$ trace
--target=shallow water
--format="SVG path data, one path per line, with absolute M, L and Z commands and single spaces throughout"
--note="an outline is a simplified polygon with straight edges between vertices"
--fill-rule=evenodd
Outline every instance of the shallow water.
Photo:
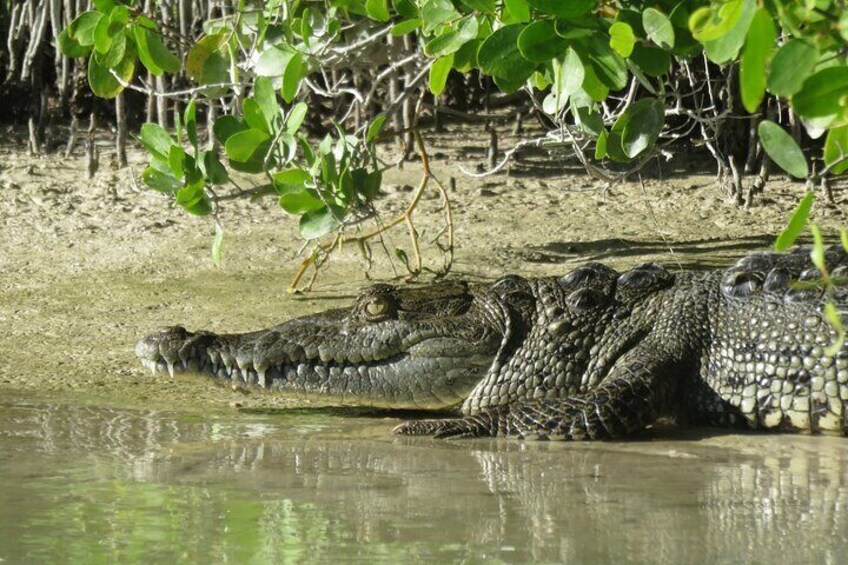
M 0 553 L 1 562 L 366 562 L 705 562 L 843 562 L 848 549 L 848 441 L 841 438 L 762 435 L 715 435 L 715 431 L 657 431 L 639 441 L 578 444 L 495 440 L 443 441 L 388 436 L 394 418 L 295 409 L 270 413 L 198 413 L 117 409 L 8 397 L 0 403 Z

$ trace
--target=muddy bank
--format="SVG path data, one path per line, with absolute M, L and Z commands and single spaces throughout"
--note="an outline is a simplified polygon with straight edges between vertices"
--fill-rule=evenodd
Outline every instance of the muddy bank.
M 81 158 L 27 157 L 16 132 L 8 132 L 0 149 L 0 311 L 0 389 L 130 405 L 195 407 L 282 406 L 286 400 L 262 394 L 233 392 L 196 378 L 152 379 L 135 360 L 133 345 L 138 337 L 160 326 L 182 323 L 188 327 L 239 332 L 269 326 L 290 317 L 341 304 L 368 282 L 356 252 L 340 254 L 322 274 L 317 292 L 294 298 L 284 292 L 299 262 L 295 255 L 301 244 L 294 219 L 286 217 L 271 198 L 259 204 L 229 203 L 221 215 L 226 231 L 223 266 L 215 268 L 210 260 L 211 222 L 172 208 L 158 194 L 134 192 L 128 170 L 112 167 L 106 148 L 100 172 L 89 182 Z M 675 269 L 724 264 L 749 251 L 768 247 L 802 194 L 804 185 L 779 179 L 770 183 L 757 206 L 745 210 L 730 205 L 710 174 L 692 173 L 688 164 L 663 165 L 662 175 L 603 191 L 601 183 L 589 178 L 571 162 L 534 154 L 522 156 L 506 173 L 478 180 L 461 174 L 460 165 L 471 170 L 483 159 L 485 141 L 472 139 L 462 126 L 437 136 L 429 135 L 433 169 L 444 182 L 455 176 L 457 188 L 452 194 L 456 242 L 453 276 L 488 280 L 509 272 L 530 275 L 559 274 L 583 260 L 603 260 L 620 269 L 645 260 L 658 260 Z M 386 194 L 378 206 L 386 218 L 401 210 L 410 194 L 404 187 L 417 184 L 421 169 L 414 163 L 385 174 Z M 826 230 L 847 225 L 848 191 L 836 187 L 837 208 L 816 210 L 815 218 Z M 440 230 L 439 199 L 424 198 L 417 223 L 424 241 Z M 370 274 L 373 279 L 391 280 L 394 271 L 386 258 L 378 258 Z M 408 248 L 403 229 L 389 235 L 386 243 Z M 131 165 L 137 173 L 142 167 L 142 155 L 134 154 Z M 441 259 L 431 249 L 427 257 L 435 267 Z

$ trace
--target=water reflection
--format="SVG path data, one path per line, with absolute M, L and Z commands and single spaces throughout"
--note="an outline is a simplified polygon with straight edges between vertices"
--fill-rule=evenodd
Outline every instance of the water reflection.
M 45 404 L 18 400 L 0 406 L 0 561 L 190 561 L 283 562 L 343 560 L 347 562 L 471 561 L 548 562 L 578 561 L 693 562 L 837 562 L 848 550 L 848 440 L 821 437 L 662 435 L 640 442 L 575 445 L 505 441 L 446 442 L 387 437 L 392 421 L 304 412 L 205 416 Z

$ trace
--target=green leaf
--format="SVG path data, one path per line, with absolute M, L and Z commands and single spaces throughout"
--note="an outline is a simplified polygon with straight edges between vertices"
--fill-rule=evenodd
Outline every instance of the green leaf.
M 807 192 L 807 193 L 796 208 L 787 225 L 777 238 L 774 246 L 776 251 L 783 251 L 791 246 L 802 232 L 806 226 L 815 196 L 814 192 Z
M 277 118 L 280 114 L 280 107 L 277 100 L 275 91 L 271 79 L 264 77 L 257 77 L 254 83 L 253 97 L 261 111 L 265 121 L 269 127 L 269 133 L 274 130 L 274 125 Z
M 196 105 L 194 99 L 191 99 L 188 103 L 184 112 L 184 120 L 187 134 L 190 142 L 196 151 L 198 146 L 198 138 L 196 116 Z
M 840 228 L 840 238 L 842 246 L 845 250 L 847 253 L 848 251 L 848 229 L 842 228 Z
M 385 114 L 377 114 L 372 121 L 369 126 L 366 135 L 366 141 L 370 143 L 374 141 L 379 135 L 386 121 L 387 117 Z
M 530 8 L 527 0 L 504 0 L 504 12 L 501 16 L 505 23 L 522 23 L 530 21 Z
M 526 80 L 518 80 L 499 77 L 493 77 L 493 81 L 499 90 L 504 93 L 511 93 L 516 91 L 524 85 Z
M 804 81 L 800 91 L 792 96 L 791 103 L 794 110 L 800 115 L 807 118 L 823 117 L 842 113 L 846 108 L 846 95 L 848 95 L 848 67 L 840 65 L 823 69 L 814 74 Z
M 111 70 L 97 62 L 96 57 L 90 57 L 87 76 L 90 87 L 95 96 L 102 98 L 109 99 L 113 98 L 124 89 L 120 82 L 113 76 Z M 134 57 L 130 56 L 126 56 L 113 70 L 117 76 L 127 84 L 131 81 L 134 73 L 135 67 Z
M 675 34 L 673 24 L 666 15 L 652 7 L 648 7 L 642 13 L 642 24 L 648 39 L 663 49 L 668 50 L 674 48 L 675 38 Z
M 813 72 L 818 55 L 816 48 L 805 40 L 797 39 L 791 39 L 778 50 L 771 62 L 771 68 L 767 83 L 767 87 L 770 92 L 778 96 L 789 97 L 796 93 L 801 89 L 804 82 Z
M 829 169 L 830 174 L 837 175 L 844 173 L 848 168 L 848 126 L 843 126 L 829 130 L 824 145 L 823 156 L 825 164 Z
M 660 77 L 668 73 L 670 69 L 671 57 L 669 53 L 657 47 L 649 46 L 645 46 L 637 43 L 634 48 L 629 60 L 633 63 L 647 75 L 654 77 Z
M 586 55 L 593 68 L 598 79 L 608 88 L 612 91 L 622 90 L 628 83 L 628 74 L 626 64 L 622 57 L 612 50 L 602 34 L 596 34 L 583 43 L 587 50 Z M 582 58 L 582 53 L 578 52 Z
M 741 0 L 741 12 L 735 23 L 727 32 L 716 39 L 708 41 L 703 41 L 704 50 L 710 60 L 717 64 L 724 64 L 736 58 L 744 42 L 747 35 L 748 29 L 757 7 L 755 0 Z M 732 0 L 729 4 L 736 2 L 740 0 Z
M 270 148 L 271 138 L 267 133 L 258 129 L 248 129 L 231 135 L 225 144 L 225 150 L 233 169 L 243 172 L 252 173 L 262 172 L 265 168 L 265 159 Z
M 109 15 L 109 27 L 108 31 L 109 35 L 114 37 L 118 32 L 122 32 L 126 33 L 128 30 L 126 29 L 129 19 L 129 10 L 126 6 L 120 5 L 112 9 Z
M 127 39 L 126 32 L 121 29 L 112 39 L 111 44 L 107 53 L 103 55 L 96 54 L 99 63 L 103 66 L 109 68 L 114 68 L 126 57 L 128 51 L 134 52 L 132 46 Z
M 596 6 L 596 0 L 528 0 L 529 5 L 542 13 L 568 19 L 572 19 L 589 14 Z
M 605 132 L 603 119 L 599 113 L 587 107 L 581 107 L 577 108 L 571 108 L 576 117 L 578 123 L 583 131 L 593 137 L 598 137 Z
M 297 53 L 295 50 L 287 45 L 280 44 L 272 46 L 261 53 L 258 59 L 255 68 L 256 75 L 267 77 L 274 77 L 283 76 L 291 60 Z
M 256 100 L 251 98 L 243 100 L 242 108 L 245 121 L 249 127 L 261 131 L 270 136 L 271 132 L 270 125 L 269 125 L 263 112 Z
M 578 27 L 572 22 L 560 19 L 556 21 L 556 28 L 557 34 L 566 39 L 571 40 L 583 40 L 593 36 L 605 28 L 600 25 L 598 21 L 590 20 L 581 22 L 582 27 Z
M 424 24 L 423 31 L 427 36 L 442 24 L 458 18 L 460 15 L 454 7 L 453 3 L 449 0 L 424 0 L 421 6 L 421 18 Z
M 610 47 L 616 52 L 623 57 L 629 57 L 633 50 L 636 38 L 630 25 L 623 22 L 616 22 L 609 29 L 610 38 L 609 43 Z
M 104 14 L 94 11 L 88 11 L 81 14 L 70 23 L 67 29 L 69 38 L 73 40 L 82 47 L 93 47 L 95 39 L 94 36 L 95 29 Z
M 143 15 L 137 15 L 135 21 L 136 24 L 146 28 L 150 30 L 157 30 L 159 26 L 158 26 L 157 22 Z
M 592 65 L 590 63 L 588 66 L 581 56 L 581 61 L 583 61 L 584 77 L 583 82 L 581 87 L 591 99 L 596 102 L 600 102 L 606 99 L 609 94 L 609 90 L 598 77 Z
M 226 36 L 224 32 L 216 34 L 208 35 L 200 38 L 190 49 L 186 57 L 186 74 L 201 85 L 219 84 L 229 81 L 229 67 L 228 58 L 224 56 L 220 50 L 226 44 Z
M 285 126 L 286 124 L 286 131 L 290 134 L 296 133 L 304 121 L 308 111 L 308 105 L 304 102 L 297 102 L 291 109 L 286 119 Z
M 208 197 L 205 193 L 202 182 L 185 186 L 178 191 L 176 197 L 176 203 L 192 214 L 200 216 L 207 215 L 213 211 Z
M 584 80 L 584 67 L 579 57 L 573 49 L 568 48 L 562 60 L 558 59 L 553 62 L 553 70 L 554 78 L 552 92 L 554 108 L 550 109 L 546 108 L 546 111 L 552 115 L 556 114 L 567 104 L 569 97 L 580 89 Z
M 554 20 L 540 20 L 527 25 L 519 35 L 517 41 L 518 48 L 524 58 L 535 63 L 543 63 L 547 62 L 563 53 L 568 46 L 568 41 L 556 34 Z
M 312 176 L 305 170 L 298 168 L 293 168 L 273 173 L 271 177 L 274 188 L 277 193 L 281 195 L 292 192 L 297 192 L 305 190 L 306 184 L 312 181 Z
M 366 0 L 365 4 L 366 12 L 369 18 L 382 22 L 386 22 L 389 21 L 390 17 L 388 9 L 388 4 L 387 0 Z
M 69 27 L 62 30 L 58 38 L 58 43 L 61 53 L 70 58 L 78 58 L 86 56 L 92 50 L 92 46 L 82 46 L 77 39 L 73 38 L 70 33 Z
M 101 17 L 94 29 L 93 35 L 94 41 L 94 47 L 97 52 L 101 54 L 107 53 L 111 45 L 112 39 L 111 35 L 109 33 L 110 21 L 108 17 Z
M 222 246 L 224 235 L 224 231 L 220 224 L 216 221 L 215 224 L 215 235 L 214 235 L 211 247 L 211 255 L 213 263 L 216 267 L 220 267 L 221 265 Z
M 178 105 L 175 105 L 173 114 L 175 123 L 174 127 L 176 139 L 178 145 L 182 145 L 183 141 L 183 126 L 181 116 L 178 109 Z
M 623 153 L 627 158 L 632 159 L 652 149 L 664 124 L 664 105 L 660 100 L 652 98 L 645 98 L 631 104 L 617 120 L 613 126 L 612 131 L 620 137 L 620 142 Z
M 451 54 L 457 51 L 466 43 L 476 38 L 478 30 L 478 24 L 476 18 L 471 15 L 460 20 L 424 45 L 424 53 L 431 57 L 440 57 Z
M 408 19 L 417 19 L 420 17 L 419 10 L 414 1 L 415 0 L 392 0 L 392 5 L 396 13 L 401 16 Z
M 477 53 L 482 42 L 480 39 L 475 39 L 462 46 L 454 55 L 454 68 L 461 73 L 467 73 L 473 68 L 477 67 Z
M 743 14 L 747 0 L 732 0 L 722 3 L 713 3 L 708 7 L 701 8 L 692 13 L 689 19 L 688 24 L 694 38 L 703 43 L 716 40 L 725 36 L 739 21 Z
M 170 155 L 171 147 L 176 145 L 175 141 L 171 137 L 162 127 L 155 123 L 148 122 L 141 126 L 140 135 L 140 141 L 151 154 L 163 160 L 167 161 Z
M 776 29 L 771 16 L 767 10 L 761 8 L 757 10 L 750 25 L 741 59 L 740 72 L 740 82 L 741 98 L 744 108 L 750 113 L 754 113 L 762 101 L 766 90 L 767 63 L 776 40 Z
M 421 27 L 422 23 L 421 19 L 410 19 L 396 24 L 391 28 L 390 33 L 394 36 L 400 36 L 405 35 Z
M 758 134 L 761 145 L 772 160 L 785 171 L 796 178 L 806 178 L 808 171 L 807 162 L 800 148 L 792 137 L 776 123 L 765 119 L 758 125 Z
M 177 178 L 181 178 L 185 175 L 184 162 L 186 158 L 186 153 L 184 149 L 178 145 L 172 145 L 168 157 L 169 167 L 173 175 Z
M 297 52 L 291 59 L 286 67 L 280 92 L 282 97 L 285 102 L 290 104 L 294 99 L 300 87 L 301 81 L 305 74 L 305 70 L 302 56 Z
M 836 26 L 842 39 L 848 42 L 848 12 L 843 11 Z
M 142 180 L 147 186 L 157 191 L 165 193 L 174 193 L 183 186 L 183 182 L 177 178 L 170 174 L 161 172 L 149 166 L 142 172 Z
M 212 185 L 222 185 L 229 181 L 229 177 L 226 169 L 221 163 L 216 155 L 215 151 L 200 151 L 201 158 L 198 163 L 202 169 L 202 173 L 207 184 Z
M 810 250 L 810 257 L 814 266 L 822 273 L 826 273 L 825 250 L 823 240 L 819 227 L 816 223 L 810 223 L 809 226 L 811 234 L 813 237 L 813 244 Z
M 344 210 L 337 207 L 325 207 L 318 210 L 313 210 L 304 214 L 299 223 L 299 231 L 302 237 L 307 240 L 319 238 L 337 229 L 341 226 L 341 220 L 344 215 Z
M 495 0 L 460 0 L 460 3 L 473 10 L 483 13 L 489 14 L 494 13 L 496 6 Z
M 279 205 L 287 212 L 291 214 L 301 214 L 312 211 L 325 208 L 325 203 L 320 198 L 314 190 L 308 189 L 295 192 L 289 192 L 282 194 L 279 198 Z
M 181 68 L 180 60 L 166 47 L 157 33 L 140 26 L 134 26 L 134 32 L 139 59 L 146 68 L 154 75 L 159 76 L 166 72 L 173 74 L 179 72 Z
M 94 0 L 93 2 L 96 9 L 101 12 L 108 14 L 116 6 L 116 2 L 113 0 Z
M 360 169 L 353 170 L 353 178 L 356 192 L 364 196 L 366 200 L 371 200 L 378 194 L 382 181 L 382 173 L 379 169 L 369 173 L 364 169 Z
M 218 142 L 224 145 L 232 135 L 249 129 L 244 120 L 238 117 L 230 115 L 225 115 L 216 119 L 213 125 L 213 133 Z
M 605 130 L 600 133 L 596 142 L 595 154 L 594 155 L 595 159 L 600 161 L 602 159 L 607 156 L 607 148 L 608 134 Z
M 448 76 L 452 68 L 454 56 L 453 53 L 439 58 L 433 62 L 429 70 L 429 91 L 435 96 L 440 95 L 445 89 Z
M 512 24 L 494 31 L 481 45 L 477 55 L 478 63 L 483 72 L 497 78 L 501 78 L 513 83 L 522 82 L 531 76 L 535 67 L 521 55 L 517 45 L 518 38 L 526 26 L 522 24 Z

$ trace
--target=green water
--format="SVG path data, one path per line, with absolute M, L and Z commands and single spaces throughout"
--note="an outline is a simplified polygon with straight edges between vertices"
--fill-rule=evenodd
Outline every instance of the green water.
M 657 432 L 640 441 L 584 444 L 480 440 L 451 442 L 389 437 L 393 419 L 300 410 L 270 414 L 232 413 L 205 415 L 178 412 L 127 410 L 42 402 L 25 397 L 0 400 L 0 563 L 174 563 L 318 563 L 495 562 L 840 563 L 848 556 L 848 441 L 841 438 L 715 434 L 709 431 Z

